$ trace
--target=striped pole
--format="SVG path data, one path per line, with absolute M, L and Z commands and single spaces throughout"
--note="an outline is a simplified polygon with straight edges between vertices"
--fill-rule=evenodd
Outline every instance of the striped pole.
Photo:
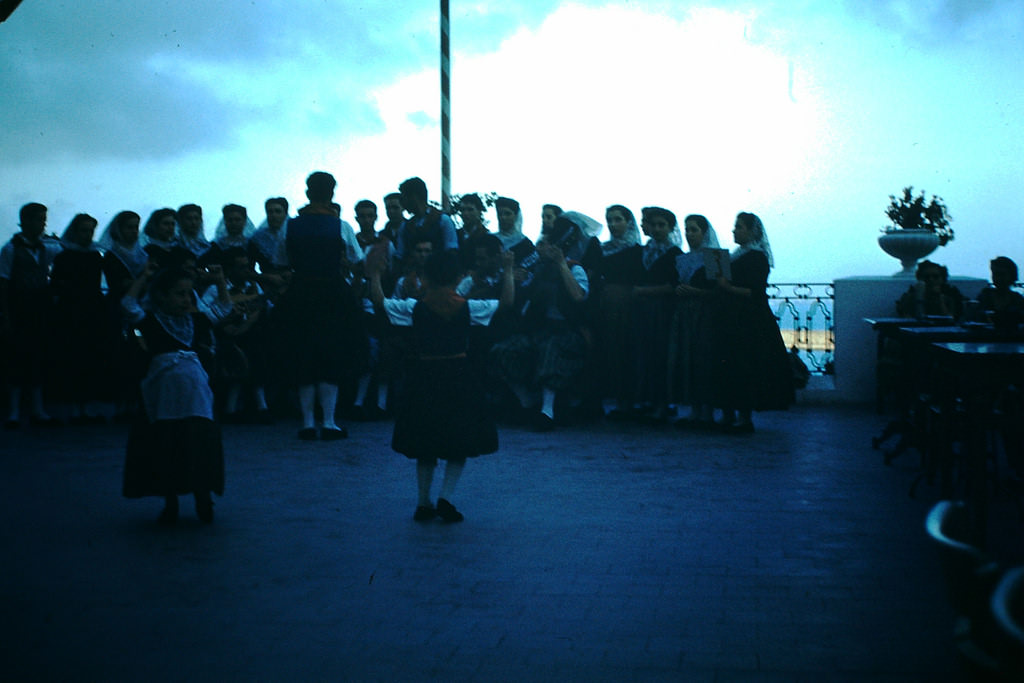
M 449 0 L 440 0 L 441 17 L 440 36 L 441 62 L 441 141 L 442 205 L 446 212 L 450 209 L 451 199 L 451 167 L 450 144 L 450 57 L 449 34 Z

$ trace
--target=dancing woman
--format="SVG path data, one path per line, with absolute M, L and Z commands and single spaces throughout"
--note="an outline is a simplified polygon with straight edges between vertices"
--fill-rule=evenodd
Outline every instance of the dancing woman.
M 511 306 L 514 296 L 511 255 L 505 252 L 501 297 L 497 300 L 465 299 L 454 292 L 460 272 L 459 258 L 455 251 L 431 254 L 424 268 L 426 291 L 421 299 L 385 299 L 381 283 L 383 258 L 371 257 L 366 265 L 370 280 L 370 296 L 376 310 L 385 312 L 391 324 L 412 327 L 412 353 L 407 386 L 399 407 L 392 438 L 392 449 L 417 462 L 418 501 L 413 518 L 420 522 L 439 517 L 446 522 L 462 522 L 463 516 L 450 501 L 467 458 L 495 452 L 498 445 L 496 428 L 486 409 L 478 373 L 472 372 L 467 355 L 470 325 L 488 325 L 498 309 Z M 436 507 L 431 500 L 431 487 L 438 458 L 446 461 L 444 477 Z

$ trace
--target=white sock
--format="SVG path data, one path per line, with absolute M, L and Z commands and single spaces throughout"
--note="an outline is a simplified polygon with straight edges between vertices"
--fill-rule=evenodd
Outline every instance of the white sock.
M 268 410 L 268 406 L 266 400 L 264 387 L 259 386 L 254 388 L 254 398 L 256 405 L 257 411 L 264 411 Z
M 338 390 L 338 385 L 322 382 L 317 385 L 318 396 L 323 413 L 323 427 L 329 429 L 338 429 L 334 419 Z
M 544 387 L 542 397 L 542 405 L 541 412 L 548 417 L 553 419 L 554 415 L 555 390 Z
M 430 491 L 434 473 L 436 466 L 436 460 L 417 460 L 416 470 L 417 474 L 418 496 L 418 506 L 431 506 Z
M 303 428 L 315 428 L 315 422 L 314 413 L 316 389 L 314 384 L 298 386 L 298 397 L 303 419 Z
M 466 463 L 464 458 L 459 460 L 448 460 L 446 463 L 441 490 L 439 496 L 450 502 L 459 479 Z

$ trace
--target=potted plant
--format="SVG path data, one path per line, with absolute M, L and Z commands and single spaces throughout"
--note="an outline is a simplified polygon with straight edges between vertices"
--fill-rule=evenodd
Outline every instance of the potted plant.
M 885 212 L 893 225 L 883 228 L 883 233 L 879 238 L 879 244 L 884 251 L 900 260 L 903 268 L 896 276 L 913 277 L 917 261 L 926 256 L 939 246 L 943 246 L 953 239 L 954 232 L 950 225 L 951 217 L 942 199 L 933 194 L 929 203 L 923 190 L 915 196 L 911 185 L 903 189 L 902 196 L 889 195 L 890 202 Z

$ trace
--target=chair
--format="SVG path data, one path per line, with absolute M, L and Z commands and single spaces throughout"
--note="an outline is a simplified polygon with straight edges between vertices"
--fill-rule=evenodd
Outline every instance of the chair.
M 970 518 L 967 508 L 962 502 L 940 501 L 930 510 L 925 523 L 926 531 L 938 549 L 940 565 L 945 580 L 949 602 L 956 614 L 954 629 L 954 640 L 960 654 L 975 675 L 989 677 L 999 668 L 992 650 L 995 640 L 995 627 L 990 613 L 989 602 L 1000 573 L 998 565 L 987 558 L 980 549 L 968 542 L 970 531 Z
M 992 615 L 997 628 L 995 649 L 1001 680 L 1018 682 L 1024 680 L 1024 566 L 1007 571 L 996 587 L 991 599 Z

